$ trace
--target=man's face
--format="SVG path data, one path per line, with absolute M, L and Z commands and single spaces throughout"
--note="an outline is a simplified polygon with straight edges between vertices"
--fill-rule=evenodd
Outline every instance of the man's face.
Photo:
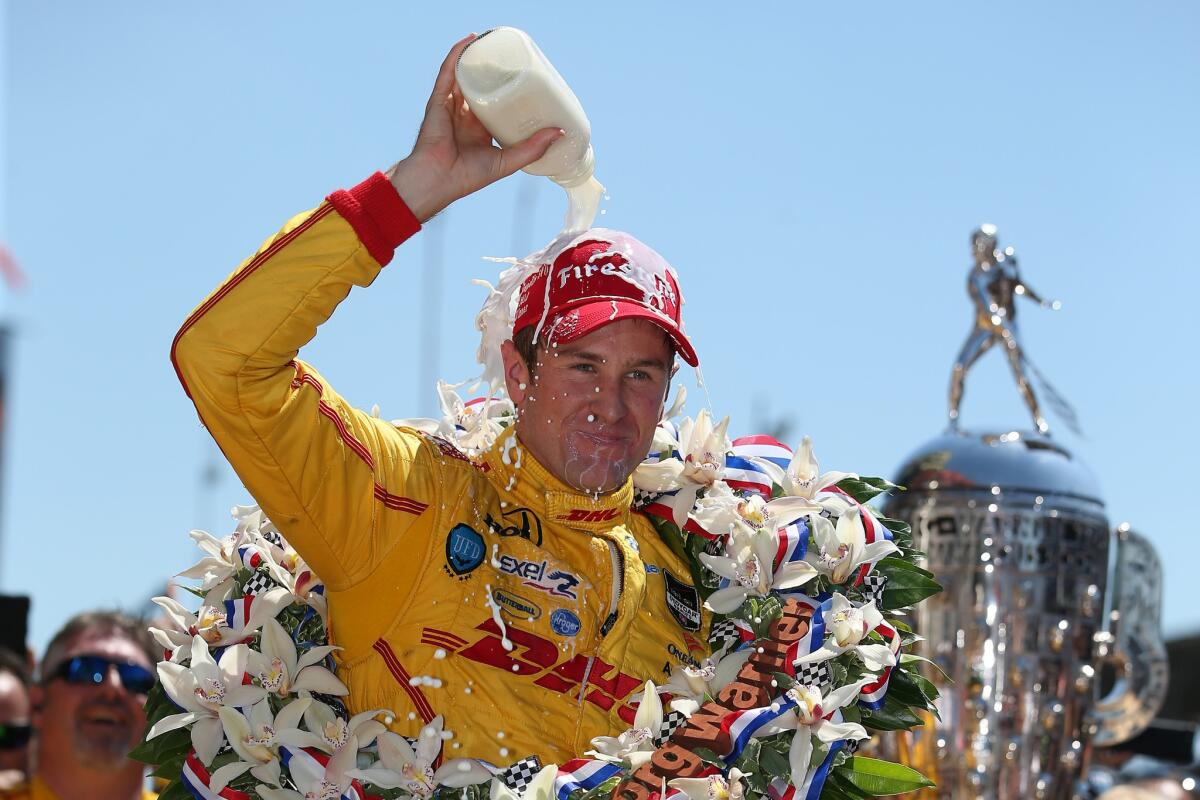
M 0 672 L 0 727 L 29 725 L 31 720 L 31 704 L 29 694 L 24 683 L 10 672 Z M 29 746 L 27 742 L 21 746 L 0 749 L 0 770 L 14 770 L 27 771 L 29 763 Z
M 136 694 L 124 688 L 114 667 L 109 667 L 102 684 L 73 684 L 59 677 L 45 682 L 38 729 L 40 759 L 44 762 L 50 753 L 56 754 L 55 763 L 75 762 L 89 770 L 112 771 L 127 769 L 142 769 L 142 765 L 127 759 L 127 754 L 138 742 L 146 724 L 143 708 L 145 694 Z M 79 655 L 95 655 L 120 663 L 136 663 L 152 671 L 154 667 L 139 646 L 118 632 L 92 629 L 84 631 L 68 644 L 59 664 Z M 58 665 L 48 664 L 51 671 Z
M 504 353 L 508 391 L 518 410 L 517 431 L 523 445 L 551 472 L 570 486 L 589 492 L 607 492 L 619 488 L 647 454 L 662 410 L 673 366 L 673 351 L 663 329 L 643 319 L 621 319 L 568 343 L 539 349 L 532 381 L 512 342 L 505 342 Z

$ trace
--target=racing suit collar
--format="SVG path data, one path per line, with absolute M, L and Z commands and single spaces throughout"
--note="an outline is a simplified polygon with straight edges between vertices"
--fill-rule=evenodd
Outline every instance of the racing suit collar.
M 627 522 L 633 498 L 632 478 L 627 478 L 621 487 L 609 493 L 594 495 L 582 492 L 566 484 L 550 472 L 521 444 L 514 428 L 509 428 L 497 438 L 491 449 L 484 456 L 488 478 L 502 495 L 509 497 L 516 504 L 544 509 L 549 518 L 569 528 L 593 531 L 607 531 L 620 524 Z

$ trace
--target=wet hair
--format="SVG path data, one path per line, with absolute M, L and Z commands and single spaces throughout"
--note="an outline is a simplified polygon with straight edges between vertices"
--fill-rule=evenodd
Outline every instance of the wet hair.
M 515 349 L 525 364 L 531 380 L 532 380 L 537 362 L 538 346 L 534 338 L 535 326 L 526 326 L 514 334 L 512 338 Z
M 0 674 L 8 673 L 13 675 L 27 690 L 32 681 L 27 661 L 24 657 L 5 647 L 0 647 Z
M 46 649 L 38 671 L 41 682 L 58 667 L 69 644 L 86 631 L 97 630 L 123 637 L 136 645 L 145 653 L 150 664 L 154 665 L 161 659 L 162 651 L 148 631 L 146 621 L 117 610 L 93 610 L 80 613 L 70 618 L 52 638 Z

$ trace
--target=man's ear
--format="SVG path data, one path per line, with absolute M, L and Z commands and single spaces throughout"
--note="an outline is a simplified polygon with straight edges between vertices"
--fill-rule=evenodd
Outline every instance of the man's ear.
M 529 391 L 530 377 L 530 370 L 510 339 L 501 344 L 501 353 L 504 366 L 504 375 L 507 392 L 514 405 L 519 408 L 523 403 Z

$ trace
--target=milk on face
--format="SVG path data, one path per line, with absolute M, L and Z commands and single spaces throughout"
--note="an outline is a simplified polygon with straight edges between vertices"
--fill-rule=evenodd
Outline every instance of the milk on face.
M 568 211 L 564 231 L 576 231 L 590 228 L 605 188 L 593 178 L 594 156 L 590 143 L 590 124 L 577 97 L 528 34 L 511 27 L 498 27 L 484 33 L 465 48 L 456 66 L 458 84 L 470 108 L 500 145 L 506 147 L 518 143 L 542 128 L 556 127 L 565 131 L 543 157 L 524 169 L 527 173 L 548 177 L 565 188 L 568 195 Z

